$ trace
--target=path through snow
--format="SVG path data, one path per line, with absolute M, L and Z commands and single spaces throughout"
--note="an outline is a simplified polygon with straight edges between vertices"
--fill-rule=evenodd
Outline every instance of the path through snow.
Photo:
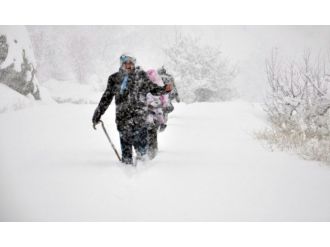
M 81 105 L 65 104 L 35 107 L 19 111 L 0 114 L 0 221 L 141 221 L 145 220 L 184 221 L 293 221 L 330 221 L 330 168 L 315 162 L 301 160 L 297 156 L 279 152 L 271 152 L 253 138 L 253 131 L 264 127 L 264 115 L 259 106 L 240 101 L 222 103 L 178 104 L 170 117 L 168 130 L 160 134 L 160 153 L 156 159 L 138 167 L 125 167 L 119 164 L 104 135 L 100 126 L 97 131 L 92 130 L 91 119 L 95 105 Z M 118 134 L 114 126 L 114 108 L 112 105 L 103 118 L 114 142 L 119 147 Z

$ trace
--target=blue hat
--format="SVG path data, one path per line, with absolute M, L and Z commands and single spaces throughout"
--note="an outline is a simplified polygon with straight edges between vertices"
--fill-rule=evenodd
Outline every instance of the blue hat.
M 136 62 L 136 58 L 132 56 L 125 54 L 124 54 L 120 56 L 120 64 L 121 66 L 125 63 L 129 61 L 133 63 L 134 65 Z

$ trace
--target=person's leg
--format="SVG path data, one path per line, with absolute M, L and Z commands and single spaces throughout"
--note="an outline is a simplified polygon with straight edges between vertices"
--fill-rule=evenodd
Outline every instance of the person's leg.
M 142 156 L 146 155 L 148 146 L 148 133 L 147 126 L 135 126 L 135 128 L 133 132 L 133 145 L 135 149 L 138 156 Z
M 119 132 L 120 134 L 120 139 L 122 154 L 122 162 L 126 164 L 133 164 L 132 152 L 133 138 L 133 134 L 131 129 L 129 128 L 128 128 L 123 131 Z
M 164 113 L 164 122 L 161 124 L 160 125 L 159 131 L 161 132 L 165 130 L 167 126 L 168 117 L 168 113 Z
M 157 138 L 158 126 L 153 126 L 153 127 L 148 129 L 148 154 L 151 160 L 152 159 L 156 156 L 156 155 L 158 151 L 158 143 Z

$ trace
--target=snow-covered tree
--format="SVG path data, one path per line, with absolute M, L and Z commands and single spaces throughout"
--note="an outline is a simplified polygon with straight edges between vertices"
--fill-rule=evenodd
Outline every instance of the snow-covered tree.
M 36 76 L 36 64 L 32 48 L 28 34 L 25 27 L 19 26 L 12 27 L 2 26 L 0 29 L 0 82 L 15 90 L 21 94 L 26 95 L 30 94 L 37 100 L 41 99 L 38 82 Z
M 168 63 L 169 71 L 173 73 L 175 77 L 177 86 L 180 96 L 184 102 L 213 101 L 221 101 L 230 99 L 233 95 L 234 91 L 231 82 L 234 78 L 236 73 L 235 67 L 231 66 L 228 60 L 224 58 L 221 52 L 217 47 L 213 47 L 201 44 L 199 40 L 193 37 L 181 34 L 177 34 L 173 43 L 163 50 L 168 58 Z
M 295 148 L 304 156 L 319 160 L 323 160 L 330 161 L 330 69 L 330 64 L 328 60 L 324 59 L 320 56 L 313 58 L 311 52 L 305 52 L 301 62 L 284 63 L 279 59 L 278 52 L 274 50 L 270 58 L 266 64 L 266 68 L 269 87 L 269 91 L 265 104 L 267 113 L 274 130 L 270 132 L 273 140 L 282 147 Z

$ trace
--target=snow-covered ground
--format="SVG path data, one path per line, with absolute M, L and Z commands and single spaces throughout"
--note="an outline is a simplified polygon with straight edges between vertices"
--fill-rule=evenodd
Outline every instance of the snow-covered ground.
M 60 81 L 52 79 L 42 84 L 49 93 L 52 99 L 60 103 L 88 104 L 97 104 L 100 99 L 100 92 L 104 92 L 105 88 L 98 88 L 97 84 L 92 82 L 88 84 L 80 84 L 76 82 L 66 81 Z
M 136 167 L 125 167 L 118 162 L 100 126 L 97 131 L 92 129 L 91 118 L 96 105 L 56 104 L 36 106 L 17 111 L 0 113 L 0 221 L 147 221 L 151 220 L 176 221 L 330 221 L 330 168 L 317 162 L 305 161 L 294 155 L 278 152 L 271 152 L 253 137 L 253 131 L 265 127 L 264 113 L 259 105 L 238 101 L 222 103 L 177 104 L 174 112 L 170 115 L 169 126 L 165 132 L 160 134 L 160 153 L 156 159 Z M 114 109 L 113 104 L 103 118 L 114 142 L 119 147 L 118 135 L 114 122 Z
M 34 100 L 33 96 L 30 94 L 26 96 L 23 95 L 19 93 L 5 85 L 0 83 L 0 114 L 5 112 L 9 112 L 27 108 L 40 105 L 45 105 L 54 104 L 55 102 L 50 95 L 48 89 L 44 87 L 39 87 L 40 93 L 41 91 L 42 96 L 41 100 Z

